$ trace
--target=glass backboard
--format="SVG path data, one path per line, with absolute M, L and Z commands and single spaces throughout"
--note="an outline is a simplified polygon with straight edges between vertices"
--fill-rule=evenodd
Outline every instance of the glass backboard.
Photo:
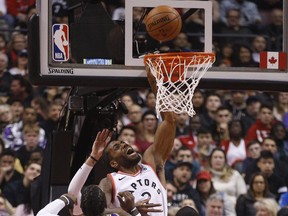
M 59 8 L 55 0 L 37 0 L 37 14 L 31 18 L 29 25 L 29 62 L 30 78 L 34 84 L 52 85 L 112 87 L 147 87 L 148 84 L 142 56 L 147 53 L 170 50 L 184 52 L 190 51 L 197 52 L 215 52 L 217 60 L 200 81 L 200 87 L 205 88 L 238 89 L 286 90 L 286 86 L 288 82 L 288 73 L 286 65 L 287 57 L 287 44 L 286 40 L 287 28 L 284 24 L 287 20 L 287 5 L 286 0 L 276 7 L 269 10 L 261 10 L 261 1 L 253 1 L 259 11 L 245 14 L 240 8 L 233 8 L 221 3 L 217 6 L 210 1 L 146 0 L 106 1 L 89 0 L 79 0 L 67 1 L 67 7 L 64 13 L 59 15 Z M 174 40 L 163 43 L 153 40 L 147 33 L 145 27 L 145 15 L 153 8 L 160 5 L 167 5 L 176 9 L 182 17 L 183 23 L 182 31 Z M 265 51 L 261 55 L 262 62 L 259 61 L 261 51 Z

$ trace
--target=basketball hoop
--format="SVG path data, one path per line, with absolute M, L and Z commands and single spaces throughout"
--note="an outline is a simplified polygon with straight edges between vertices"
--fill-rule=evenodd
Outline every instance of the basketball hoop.
M 208 69 L 210 68 L 215 61 L 215 53 L 191 52 L 172 52 L 170 53 L 166 53 L 148 54 L 144 56 L 144 62 L 146 66 L 150 68 L 151 72 L 156 79 L 157 87 L 156 109 L 158 113 L 163 112 L 172 111 L 178 114 L 186 112 L 191 117 L 196 114 L 193 108 L 192 98 L 195 90 L 200 80 Z

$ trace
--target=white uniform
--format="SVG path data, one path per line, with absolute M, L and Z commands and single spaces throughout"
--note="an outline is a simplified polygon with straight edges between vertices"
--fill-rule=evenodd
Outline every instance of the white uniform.
M 154 209 L 158 209 L 162 208 L 163 212 L 157 213 L 149 213 L 149 215 L 154 216 L 168 216 L 167 200 L 167 196 L 166 189 L 162 185 L 154 170 L 148 165 L 140 164 L 141 168 L 139 172 L 134 175 L 132 175 L 118 171 L 107 175 L 111 181 L 113 190 L 112 201 L 115 207 L 121 207 L 117 197 L 117 193 L 128 190 L 133 194 L 135 198 L 135 202 L 142 200 L 151 196 L 150 203 L 159 203 L 163 205 Z

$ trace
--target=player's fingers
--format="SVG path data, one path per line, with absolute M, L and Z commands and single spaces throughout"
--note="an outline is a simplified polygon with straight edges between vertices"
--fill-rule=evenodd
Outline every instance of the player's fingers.
M 163 212 L 163 210 L 159 209 L 146 209 L 142 212 L 148 213 L 149 212 Z
M 158 204 L 150 203 L 146 203 L 148 204 L 144 204 L 140 206 L 145 208 L 158 207 L 162 205 L 160 204 L 156 203 Z
M 122 205 L 126 203 L 124 202 L 122 197 L 118 195 L 117 194 L 118 201 L 119 199 L 120 205 Z

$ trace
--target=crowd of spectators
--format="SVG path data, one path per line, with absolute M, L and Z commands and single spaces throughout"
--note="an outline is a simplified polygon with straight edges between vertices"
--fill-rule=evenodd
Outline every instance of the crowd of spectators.
M 181 207 L 187 205 L 193 206 L 203 215 L 254 215 L 262 210 L 269 215 L 274 216 L 280 208 L 287 205 L 288 168 L 288 92 L 268 92 L 236 90 L 211 90 L 197 89 L 193 96 L 193 103 L 196 114 L 193 118 L 184 113 L 175 115 L 177 128 L 174 147 L 166 164 L 166 171 L 169 211 L 171 216 Z M 34 178 L 40 174 L 43 157 L 43 150 L 47 143 L 47 138 L 56 127 L 62 109 L 67 99 L 69 88 L 52 86 L 33 86 L 28 78 L 27 20 L 35 11 L 35 1 L 0 0 L 0 176 L 0 215 L 33 215 L 29 193 L 29 187 Z M 217 58 L 216 66 L 225 67 L 257 67 L 259 63 L 259 52 L 267 50 L 282 51 L 283 36 L 283 0 L 213 0 L 213 43 Z M 121 96 L 121 101 L 127 106 L 128 114 L 121 114 L 118 121 L 118 138 L 127 141 L 141 154 L 154 142 L 155 132 L 160 121 L 155 111 L 155 95 L 148 89 L 138 89 Z M 182 32 L 170 43 L 162 44 L 162 48 L 169 49 L 194 50 L 198 51 L 203 49 L 203 23 L 203 11 L 200 10 L 184 23 Z M 67 23 L 67 0 L 53 0 L 54 22 Z M 114 19 L 124 19 L 123 11 L 124 3 L 120 1 L 107 1 L 107 9 Z M 279 215 L 286 210 L 281 208 Z

